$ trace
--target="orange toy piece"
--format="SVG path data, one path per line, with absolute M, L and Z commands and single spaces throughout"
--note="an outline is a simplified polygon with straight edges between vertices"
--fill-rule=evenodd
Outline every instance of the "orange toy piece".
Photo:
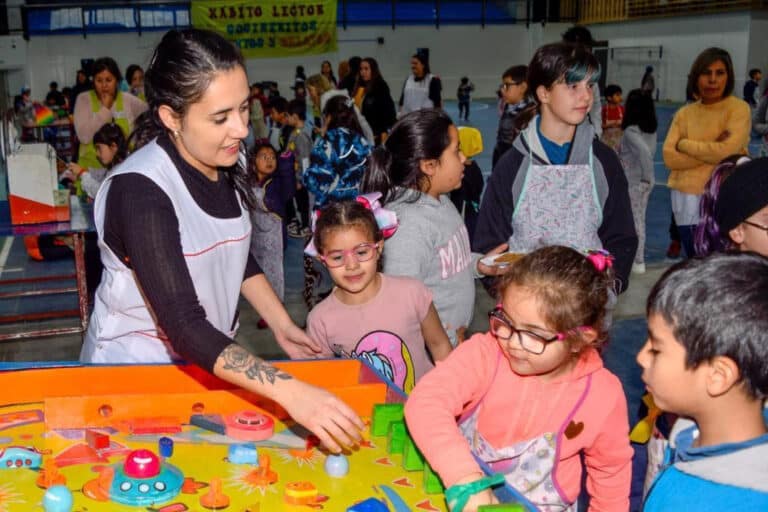
M 230 503 L 230 498 L 222 492 L 222 488 L 221 479 L 217 477 L 211 479 L 208 493 L 200 497 L 200 504 L 205 508 L 215 510 L 227 507 Z
M 37 486 L 43 489 L 47 489 L 56 485 L 66 485 L 66 477 L 60 473 L 54 459 L 47 458 L 43 463 L 42 468 L 36 481 Z
M 114 476 L 114 468 L 110 466 L 106 466 L 100 471 L 98 477 L 85 483 L 82 490 L 85 496 L 96 501 L 108 501 L 110 497 L 109 492 Z
M 278 480 L 278 474 L 270 469 L 270 465 L 271 461 L 269 455 L 264 454 L 260 456 L 260 466 L 247 474 L 244 479 L 247 482 L 256 486 L 263 487 L 276 483 Z
M 284 497 L 285 503 L 293 505 L 311 505 L 317 502 L 319 494 L 317 487 L 313 483 L 306 481 L 298 481 L 286 483 Z

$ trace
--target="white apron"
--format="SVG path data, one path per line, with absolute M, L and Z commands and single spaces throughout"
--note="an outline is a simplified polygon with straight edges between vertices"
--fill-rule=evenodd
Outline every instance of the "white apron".
M 129 158 L 105 180 L 95 202 L 94 213 L 104 271 L 101 282 L 96 292 L 93 312 L 80 357 L 81 362 L 98 363 L 165 363 L 178 358 L 157 326 L 153 314 L 145 300 L 132 270 L 125 266 L 103 241 L 107 192 L 115 176 L 128 173 L 138 173 L 150 179 L 166 193 L 172 202 L 178 220 L 184 262 L 189 272 L 199 301 L 206 313 L 207 320 L 217 329 L 232 337 L 236 330 L 237 305 L 249 251 L 251 228 L 249 213 L 241 206 L 241 216 L 230 219 L 218 219 L 207 214 L 198 206 L 166 152 L 153 141 Z

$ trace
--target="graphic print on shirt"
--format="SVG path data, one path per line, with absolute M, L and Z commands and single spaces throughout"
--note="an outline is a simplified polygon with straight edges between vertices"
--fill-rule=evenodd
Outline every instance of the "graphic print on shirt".
M 454 234 L 450 239 L 447 244 L 438 248 L 441 268 L 441 278 L 445 280 L 463 271 L 471 263 L 471 253 L 468 232 L 463 224 Z
M 354 358 L 364 361 L 408 394 L 415 385 L 414 366 L 410 352 L 406 344 L 397 334 L 387 331 L 372 331 L 361 338 L 352 353 L 347 353 L 340 345 L 334 345 L 333 350 L 337 356 Z

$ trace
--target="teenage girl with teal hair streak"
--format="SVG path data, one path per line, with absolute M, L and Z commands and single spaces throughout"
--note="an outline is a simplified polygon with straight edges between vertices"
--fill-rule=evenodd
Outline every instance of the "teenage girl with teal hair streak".
M 536 51 L 528 67 L 527 83 L 534 102 L 516 118 L 521 133 L 494 168 L 481 205 L 472 250 L 484 253 L 506 242 L 512 252 L 527 253 L 544 246 L 563 245 L 578 249 L 605 249 L 613 255 L 618 291 L 625 291 L 638 242 L 629 199 L 627 181 L 616 153 L 597 139 L 593 128 L 586 119 L 593 102 L 593 90 L 601 73 L 599 63 L 591 53 L 582 47 L 563 43 L 544 45 Z M 476 270 L 489 276 L 505 272 L 509 267 L 490 267 L 478 262 Z

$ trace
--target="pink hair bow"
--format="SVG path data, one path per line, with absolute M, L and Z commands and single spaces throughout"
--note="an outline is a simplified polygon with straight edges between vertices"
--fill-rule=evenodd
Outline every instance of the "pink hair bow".
M 381 206 L 379 199 L 383 194 L 374 191 L 373 193 L 361 194 L 354 199 L 372 212 L 384 239 L 391 237 L 396 231 L 398 226 L 398 222 L 396 213 Z M 320 211 L 316 211 L 312 213 L 311 223 L 311 227 L 313 235 L 304 250 L 305 254 L 312 257 L 317 257 L 319 253 L 314 243 L 314 235 L 316 223 L 320 215 Z
M 398 223 L 397 216 L 395 212 L 382 207 L 379 200 L 382 195 L 380 192 L 374 192 L 372 193 L 364 194 L 357 196 L 355 200 L 363 205 L 373 213 L 379 228 L 383 235 L 384 239 L 390 238 L 396 231 L 398 227 Z
M 608 268 L 612 268 L 613 266 L 614 257 L 607 251 L 603 249 L 597 250 L 589 250 L 586 257 L 594 266 L 599 272 L 603 272 Z

